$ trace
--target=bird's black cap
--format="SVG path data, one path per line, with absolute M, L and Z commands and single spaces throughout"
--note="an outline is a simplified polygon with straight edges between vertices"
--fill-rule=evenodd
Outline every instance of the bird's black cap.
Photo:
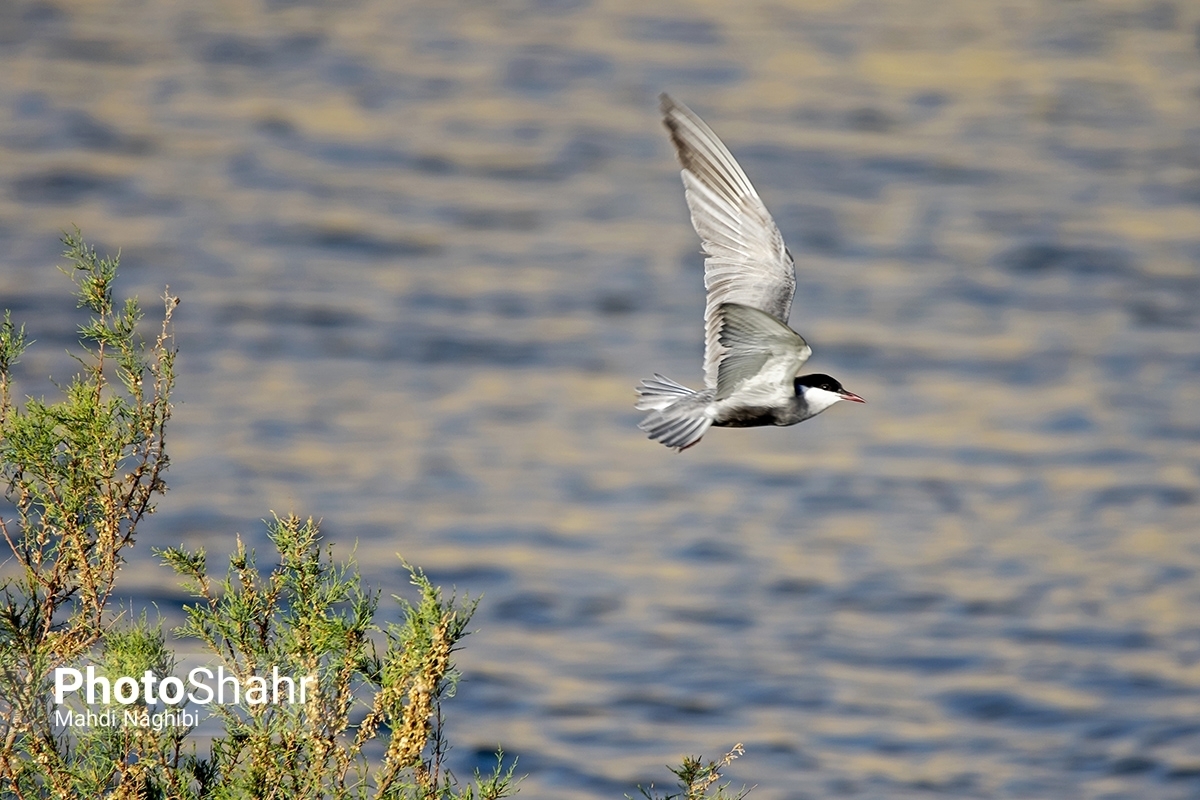
M 795 384 L 797 391 L 801 386 L 817 388 L 836 393 L 842 393 L 845 391 L 839 381 L 829 375 L 819 373 L 795 377 Z

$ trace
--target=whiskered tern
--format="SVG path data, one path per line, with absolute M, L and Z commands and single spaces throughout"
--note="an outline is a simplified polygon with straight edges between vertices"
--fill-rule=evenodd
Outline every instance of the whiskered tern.
M 840 401 L 866 402 L 827 374 L 798 375 L 812 351 L 803 338 L 787 325 L 796 284 L 794 260 L 768 210 L 734 157 L 711 129 L 687 107 L 663 93 L 660 108 L 682 167 L 681 173 L 692 222 L 703 243 L 707 297 L 705 315 L 704 389 L 696 391 L 658 374 L 640 384 L 636 409 L 650 412 L 638 425 L 650 438 L 679 451 L 695 445 L 710 427 L 790 426 L 810 418 Z

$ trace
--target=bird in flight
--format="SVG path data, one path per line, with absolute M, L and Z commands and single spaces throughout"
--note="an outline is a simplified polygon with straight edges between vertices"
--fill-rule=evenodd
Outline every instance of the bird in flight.
M 663 116 L 682 167 L 682 178 L 692 222 L 704 245 L 706 299 L 705 318 L 704 388 L 696 391 L 658 374 L 640 383 L 636 409 L 649 412 L 638 425 L 650 438 L 678 451 L 695 445 L 710 427 L 790 426 L 810 418 L 840 401 L 866 402 L 827 374 L 798 375 L 812 351 L 803 338 L 787 325 L 796 284 L 794 262 L 771 215 L 734 157 L 711 129 L 687 107 L 665 94 L 660 96 Z

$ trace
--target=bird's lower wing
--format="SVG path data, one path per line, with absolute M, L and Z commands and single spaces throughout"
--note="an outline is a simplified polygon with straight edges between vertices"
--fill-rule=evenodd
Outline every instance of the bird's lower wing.
M 754 398 L 767 402 L 783 400 L 794 394 L 793 380 L 811 354 L 811 350 L 802 337 L 770 315 L 755 308 L 727 302 L 717 308 L 714 315 L 721 352 L 717 366 L 716 399 L 723 400 L 736 394 L 747 399 Z

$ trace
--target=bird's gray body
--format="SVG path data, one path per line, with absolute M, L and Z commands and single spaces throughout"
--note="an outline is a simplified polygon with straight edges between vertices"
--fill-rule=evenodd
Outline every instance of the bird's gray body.
M 665 94 L 661 96 L 663 117 L 681 164 L 686 200 L 705 252 L 705 387 L 697 392 L 660 375 L 642 382 L 636 408 L 650 412 L 639 425 L 651 438 L 680 451 L 697 443 L 709 427 L 789 426 L 810 418 L 840 399 L 861 400 L 831 379 L 806 385 L 796 377 L 812 350 L 787 324 L 796 284 L 794 262 L 778 229 L 752 184 L 723 143 L 697 115 Z
M 712 405 L 714 413 L 710 425 L 717 427 L 790 426 L 808 419 L 820 412 L 823 408 L 814 411 L 803 395 L 791 395 L 780 405 L 747 405 L 741 402 L 729 403 L 716 402 L 711 390 L 701 390 L 673 402 L 669 405 L 679 414 L 689 417 L 705 414 Z

